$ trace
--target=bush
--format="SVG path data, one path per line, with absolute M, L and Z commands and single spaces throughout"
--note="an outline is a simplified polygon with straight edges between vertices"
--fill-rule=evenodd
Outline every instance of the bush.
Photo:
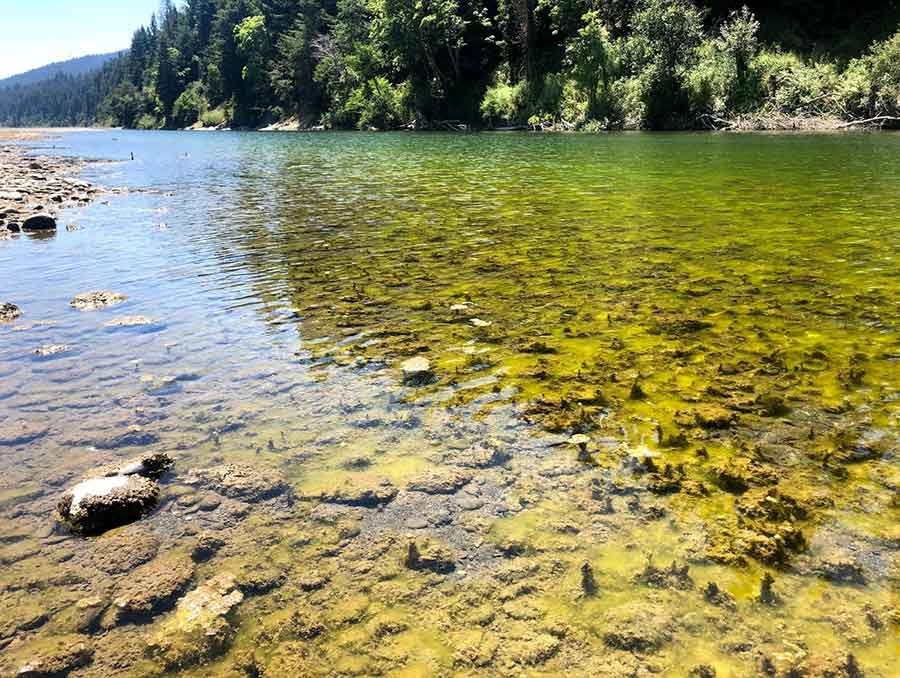
M 525 86 L 523 82 L 512 85 L 505 82 L 498 82 L 487 89 L 479 107 L 483 119 L 490 125 L 504 124 L 511 125 L 520 123 L 524 114 L 524 92 Z
M 900 115 L 900 30 L 889 39 L 881 43 L 877 43 L 870 49 L 870 53 L 866 58 L 871 74 L 871 89 L 873 101 L 869 111 L 873 115 L 889 115 L 896 116 Z
M 200 118 L 208 109 L 208 102 L 202 91 L 202 83 L 196 82 L 190 85 L 176 100 L 173 106 L 172 117 L 172 124 L 178 127 L 184 127 L 189 126 L 197 122 Z
M 204 127 L 217 127 L 225 122 L 227 118 L 227 112 L 222 108 L 218 108 L 206 111 L 199 116 L 199 120 Z
M 363 85 L 354 89 L 346 105 L 347 111 L 355 114 L 357 128 L 364 129 L 372 127 L 379 129 L 395 129 L 408 122 L 412 117 L 410 102 L 410 87 L 407 82 L 396 86 L 384 77 L 377 77 L 369 80 Z
M 139 117 L 135 123 L 135 128 L 139 130 L 152 130 L 160 128 L 160 124 L 157 118 L 150 114 L 145 113 Z
M 833 64 L 821 63 L 808 64 L 795 54 L 776 51 L 762 51 L 756 60 L 755 64 L 770 107 L 782 113 L 795 115 L 811 114 L 815 115 L 835 113 L 834 96 L 838 89 L 839 77 L 837 70 Z

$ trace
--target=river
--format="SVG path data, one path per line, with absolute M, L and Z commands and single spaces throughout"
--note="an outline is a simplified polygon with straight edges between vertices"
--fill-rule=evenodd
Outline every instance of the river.
M 301 134 L 102 131 L 71 133 L 35 144 L 34 153 L 96 159 L 80 176 L 115 191 L 61 218 L 78 229 L 0 240 L 0 300 L 17 303 L 24 315 L 0 327 L 0 419 L 34 430 L 36 438 L 0 447 L 0 666 L 14 671 L 55 647 L 84 647 L 70 675 L 323 676 L 696 676 L 893 675 L 900 655 L 900 459 L 900 134 Z M 55 520 L 58 497 L 92 469 L 148 450 L 166 451 L 175 458 L 156 509 L 141 520 L 96 537 L 75 537 Z M 93 289 L 126 294 L 122 304 L 90 313 L 72 309 L 70 299 Z M 184 621 L 193 590 L 210 593 L 202 627 Z M 223 484 L 221 468 L 253 473 L 248 487 Z M 425 358 L 425 378 L 404 383 L 403 363 Z M 212 589 L 225 576 L 234 595 L 224 605 Z M 34 355 L 44 345 L 67 347 L 53 356 Z M 774 579 L 772 596 L 759 592 L 766 573 Z

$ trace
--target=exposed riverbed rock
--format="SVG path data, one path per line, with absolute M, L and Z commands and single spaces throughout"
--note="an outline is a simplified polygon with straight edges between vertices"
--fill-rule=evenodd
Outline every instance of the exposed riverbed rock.
M 104 327 L 111 328 L 121 328 L 142 327 L 155 325 L 157 321 L 155 319 L 140 315 L 135 315 L 131 316 L 124 316 L 112 319 L 104 324 Z
M 84 534 L 96 534 L 117 526 L 126 524 L 139 519 L 156 504 L 159 496 L 159 486 L 155 481 L 135 475 L 91 478 L 78 484 L 66 493 L 60 501 L 58 507 L 60 516 L 74 531 Z
M 0 322 L 9 322 L 18 318 L 21 314 L 21 309 L 16 305 L 8 302 L 0 303 Z
M 124 463 L 101 469 L 65 493 L 58 503 L 58 510 L 61 517 L 74 531 L 85 535 L 96 534 L 138 520 L 155 505 L 159 497 L 160 489 L 156 479 L 172 465 L 173 461 L 167 454 L 155 453 Z
M 422 386 L 431 383 L 435 377 L 430 361 L 422 357 L 415 357 L 405 361 L 401 364 L 401 368 L 403 376 L 403 384 L 410 386 Z
M 49 231 L 56 230 L 57 226 L 56 220 L 51 216 L 44 214 L 36 214 L 25 219 L 20 228 L 24 231 Z
M 70 351 L 70 346 L 63 344 L 47 344 L 36 348 L 33 352 L 34 355 L 40 358 L 49 358 Z
M 75 296 L 70 303 L 71 306 L 81 311 L 93 311 L 120 304 L 127 300 L 127 296 L 120 293 L 109 291 L 94 291 L 83 293 Z
M 375 508 L 384 506 L 394 500 L 398 493 L 397 488 L 387 480 L 376 480 L 370 483 L 360 479 L 348 479 L 335 487 L 325 491 L 314 497 L 328 503 L 367 508 Z
M 243 601 L 243 594 L 238 590 L 233 574 L 220 573 L 181 598 L 171 616 L 164 621 L 159 631 L 148 647 L 150 653 L 161 661 L 168 669 L 183 667 L 210 660 L 226 649 L 234 637 L 235 629 L 232 611 Z

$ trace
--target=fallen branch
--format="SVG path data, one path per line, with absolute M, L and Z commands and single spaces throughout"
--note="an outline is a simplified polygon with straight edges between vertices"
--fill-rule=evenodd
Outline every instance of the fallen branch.
M 707 113 L 702 115 L 701 115 L 699 119 L 704 121 L 714 130 L 729 130 L 736 127 L 737 123 Z
M 896 122 L 900 123 L 900 117 L 892 116 L 886 116 L 878 116 L 866 119 L 856 120 L 838 125 L 841 129 L 853 126 L 889 122 Z

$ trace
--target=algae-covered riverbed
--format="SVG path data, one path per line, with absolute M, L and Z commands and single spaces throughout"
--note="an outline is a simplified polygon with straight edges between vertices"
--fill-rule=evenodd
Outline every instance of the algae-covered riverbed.
M 892 135 L 301 135 L 103 132 L 64 135 L 32 153 L 127 161 L 86 165 L 79 178 L 115 190 L 83 208 L 64 211 L 57 234 L 0 239 L 0 301 L 17 304 L 22 315 L 0 325 L 0 669 L 6 675 L 140 676 L 169 673 L 190 676 L 892 676 L 897 669 L 900 614 L 900 431 L 900 137 Z M 170 454 L 175 466 L 159 479 L 159 503 L 142 519 L 99 535 L 79 537 L 58 521 L 57 502 L 92 471 L 152 453 Z M 70 306 L 76 294 L 105 289 L 127 297 L 95 311 Z

